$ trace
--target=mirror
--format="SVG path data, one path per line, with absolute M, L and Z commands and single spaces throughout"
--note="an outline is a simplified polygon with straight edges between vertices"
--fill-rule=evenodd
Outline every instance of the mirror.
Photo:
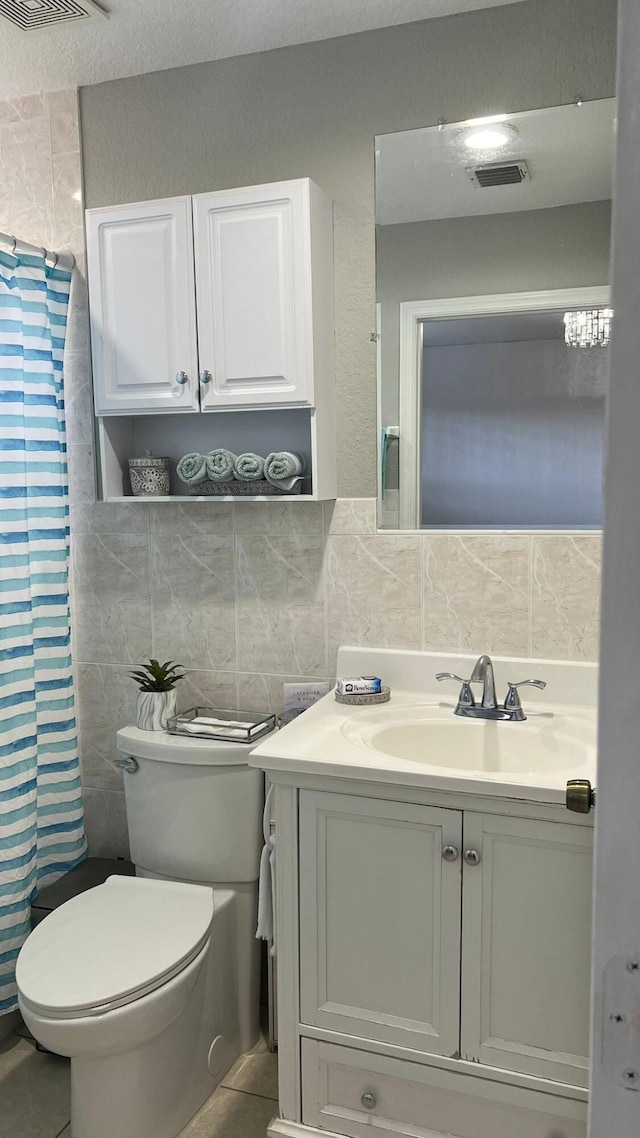
M 379 448 L 379 526 L 396 529 L 587 529 L 600 527 L 604 423 L 611 317 L 608 284 L 615 104 L 614 98 L 377 136 L 375 145 Z

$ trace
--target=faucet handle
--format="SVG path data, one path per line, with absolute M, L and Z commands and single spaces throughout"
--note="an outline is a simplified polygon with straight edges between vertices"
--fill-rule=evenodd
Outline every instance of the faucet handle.
M 528 679 L 517 683 L 508 682 L 508 692 L 505 700 L 504 707 L 507 710 L 515 710 L 522 707 L 518 689 L 523 686 L 533 686 L 540 690 L 544 690 L 547 686 L 546 682 L 538 679 Z
M 436 674 L 435 678 L 439 682 L 449 679 L 455 680 L 461 684 L 461 688 L 458 700 L 458 707 L 475 707 L 475 700 L 470 685 L 472 680 L 463 678 L 452 672 L 442 672 Z

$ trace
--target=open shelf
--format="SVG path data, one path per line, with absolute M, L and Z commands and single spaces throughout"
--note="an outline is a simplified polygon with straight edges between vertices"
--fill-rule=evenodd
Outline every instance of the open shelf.
M 320 435 L 329 435 L 313 407 L 214 413 L 197 413 L 100 416 L 97 420 L 100 495 L 103 501 L 114 503 L 145 501 L 157 504 L 165 502 L 234 502 L 315 501 L 335 498 L 335 443 L 330 444 Z M 204 454 L 217 447 L 223 447 L 237 454 L 252 452 L 264 456 L 273 451 L 291 451 L 305 457 L 305 472 L 300 493 L 269 495 L 190 495 L 176 473 L 176 464 L 184 454 L 196 452 Z M 169 457 L 171 464 L 171 495 L 133 496 L 130 489 L 127 459 L 146 455 L 147 451 L 158 457 Z
M 135 496 L 131 495 L 109 496 L 103 500 L 110 503 L 146 502 L 155 504 L 162 503 L 185 503 L 220 502 L 231 503 L 258 502 L 271 503 L 284 501 L 289 502 L 307 502 L 319 500 L 313 495 L 307 494 L 299 494 L 291 495 L 285 494 L 267 495 L 191 495 L 171 494 L 173 495 L 143 495 Z

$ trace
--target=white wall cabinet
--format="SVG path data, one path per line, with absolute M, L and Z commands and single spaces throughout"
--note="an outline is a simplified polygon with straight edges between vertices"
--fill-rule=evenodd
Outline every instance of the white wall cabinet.
M 181 412 L 198 410 L 198 368 L 191 198 L 179 198 L 87 211 L 87 243 L 95 406 L 97 415 L 148 412 Z
M 88 265 L 96 414 L 100 415 L 141 414 L 288 407 L 322 407 L 333 401 L 333 251 L 331 202 L 309 179 L 292 181 L 139 204 L 87 211 Z
M 314 228 L 328 204 L 309 181 L 300 181 L 199 195 L 194 198 L 197 299 L 201 375 L 206 381 L 202 389 L 202 410 L 261 404 L 314 405 L 314 325 L 319 328 L 323 318 L 315 309 L 321 294 L 313 289 L 311 266 L 327 256 L 327 248 L 313 247 Z

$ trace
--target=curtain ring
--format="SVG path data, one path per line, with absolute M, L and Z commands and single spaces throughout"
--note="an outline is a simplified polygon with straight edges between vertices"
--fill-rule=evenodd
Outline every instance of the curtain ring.
M 12 238 L 13 245 L 12 246 L 11 255 L 15 257 L 17 245 L 17 237 L 14 235 Z
M 58 264 L 59 259 L 59 255 L 56 251 L 50 255 L 53 257 L 53 264 L 52 269 L 55 270 Z

